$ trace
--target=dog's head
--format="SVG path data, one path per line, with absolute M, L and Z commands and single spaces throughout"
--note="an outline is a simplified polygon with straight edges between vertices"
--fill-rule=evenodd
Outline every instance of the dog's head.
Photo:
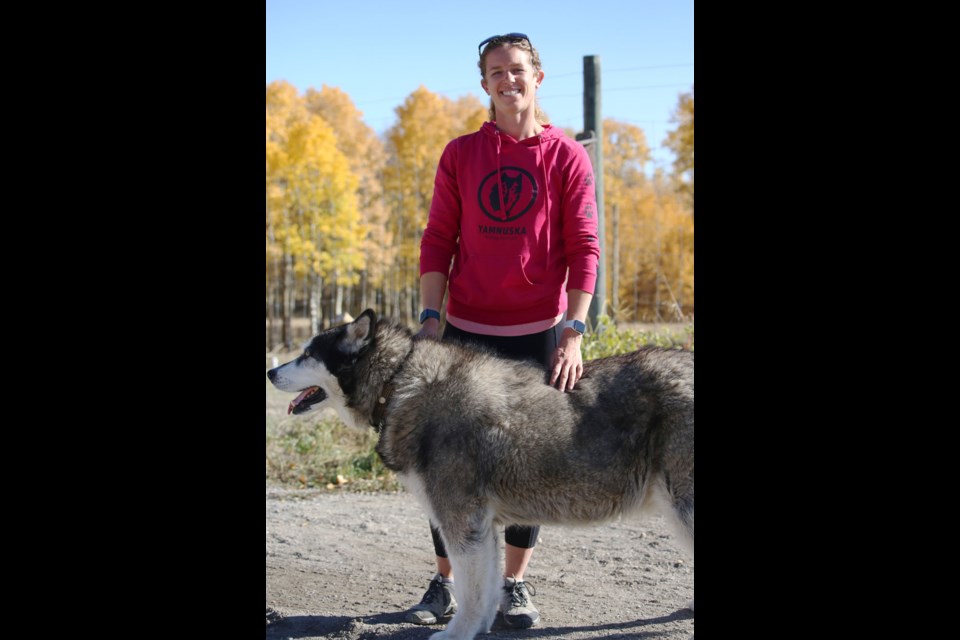
M 374 341 L 377 318 L 373 310 L 367 309 L 354 322 L 329 329 L 317 335 L 309 342 L 300 356 L 267 372 L 269 380 L 280 390 L 300 393 L 288 406 L 288 413 L 301 414 L 328 406 L 334 408 L 343 418 L 348 404 L 346 396 L 349 390 L 344 383 L 345 372 L 349 372 Z

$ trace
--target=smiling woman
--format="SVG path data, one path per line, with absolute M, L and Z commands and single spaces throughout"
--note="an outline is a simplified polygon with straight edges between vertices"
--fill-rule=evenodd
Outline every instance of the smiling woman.
M 490 119 L 494 121 L 502 120 L 509 114 L 517 116 L 532 105 L 535 122 L 540 125 L 546 124 L 550 121 L 540 107 L 536 97 L 536 92 L 545 77 L 538 53 L 525 34 L 511 33 L 500 36 L 492 36 L 481 42 L 478 48 L 480 55 L 478 66 L 482 75 L 481 85 L 485 92 L 491 96 Z M 518 98 L 500 104 L 498 98 Z M 498 104 L 501 108 L 499 119 L 497 108 Z
M 600 248 L 597 241 L 596 188 L 590 160 L 584 148 L 548 122 L 536 98 L 545 76 L 538 53 L 525 33 L 510 33 L 486 38 L 478 47 L 482 89 L 490 96 L 490 119 L 476 132 L 452 140 L 443 151 L 436 174 L 434 194 L 420 249 L 421 298 L 424 306 L 418 338 L 480 344 L 506 357 L 539 361 L 546 370 L 542 380 L 562 391 L 572 391 L 583 373 L 581 345 L 586 316 L 595 286 Z M 539 537 L 539 527 L 513 524 L 505 528 L 505 558 L 500 608 L 507 626 L 523 629 L 538 624 L 539 616 L 523 577 Z M 421 602 L 408 610 L 404 619 L 415 624 L 435 624 L 452 616 L 459 607 L 453 593 L 453 565 L 438 527 L 431 526 L 438 570 Z M 460 614 L 438 638 L 470 637 L 485 624 L 473 618 L 474 613 Z M 460 456 L 454 446 L 448 451 L 439 445 L 433 456 Z M 442 303 L 447 290 L 446 327 L 440 331 Z

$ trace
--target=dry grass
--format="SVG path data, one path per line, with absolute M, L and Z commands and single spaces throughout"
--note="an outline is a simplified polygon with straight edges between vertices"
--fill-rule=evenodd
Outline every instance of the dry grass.
M 317 415 L 299 416 L 287 415 L 287 407 L 294 394 L 278 391 L 265 377 L 266 393 L 266 481 L 301 488 L 316 488 L 358 490 L 396 490 L 399 486 L 394 474 L 384 467 L 374 449 L 377 438 L 372 430 L 360 432 L 345 426 L 331 411 L 324 411 Z

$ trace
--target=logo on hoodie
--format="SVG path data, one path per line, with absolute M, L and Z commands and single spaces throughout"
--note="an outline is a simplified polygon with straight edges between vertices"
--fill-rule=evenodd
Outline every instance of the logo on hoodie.
M 538 194 L 538 187 L 532 175 L 527 171 L 518 167 L 508 166 L 501 167 L 498 182 L 497 171 L 490 172 L 482 181 L 478 191 L 478 198 L 481 209 L 487 217 L 498 222 L 508 222 L 518 219 L 528 212 L 533 206 Z

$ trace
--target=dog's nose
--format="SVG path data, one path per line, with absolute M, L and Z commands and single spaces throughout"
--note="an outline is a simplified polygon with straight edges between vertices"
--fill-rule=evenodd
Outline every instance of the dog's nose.
M 276 369 L 272 369 L 267 372 L 268 379 L 273 382 L 276 376 Z

